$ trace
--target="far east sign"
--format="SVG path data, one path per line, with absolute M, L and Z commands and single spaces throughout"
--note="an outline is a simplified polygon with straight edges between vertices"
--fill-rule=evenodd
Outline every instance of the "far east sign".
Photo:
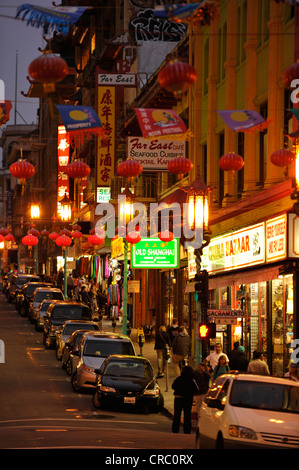
M 179 243 L 177 238 L 169 242 L 164 242 L 157 238 L 145 238 L 132 247 L 132 256 L 131 263 L 133 268 L 145 268 L 168 269 L 179 268 Z

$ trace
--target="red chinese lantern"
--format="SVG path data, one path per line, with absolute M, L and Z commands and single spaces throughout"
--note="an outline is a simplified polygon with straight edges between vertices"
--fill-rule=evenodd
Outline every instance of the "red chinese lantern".
M 68 236 L 63 234 L 63 235 L 58 236 L 55 241 L 57 245 L 63 248 L 70 246 L 72 242 L 71 238 Z
M 7 233 L 9 234 L 5 235 L 4 240 L 7 241 L 11 241 L 13 242 L 15 240 L 13 235 L 11 233 Z
M 126 235 L 126 239 L 128 243 L 135 244 L 136 244 L 141 241 L 141 236 L 139 232 L 133 231 L 135 232 L 130 232 Z
M 291 86 L 291 82 L 296 79 L 299 79 L 299 62 L 295 62 L 286 69 L 283 74 L 283 77 L 282 77 L 285 88 L 290 88 Z
M 81 231 L 81 226 L 77 225 L 79 224 L 74 224 L 72 227 L 73 230 L 76 230 Z
M 295 161 L 296 157 L 295 153 L 292 152 L 285 148 L 281 148 L 283 149 L 278 150 L 273 153 L 272 153 L 270 158 L 272 163 L 277 166 L 281 167 L 285 167 L 291 164 Z
M 59 232 L 60 237 L 62 235 L 67 235 L 65 236 L 71 237 L 71 231 L 65 228 L 63 229 Z
M 33 228 L 32 228 L 28 231 L 28 234 L 30 234 L 36 237 L 37 237 L 41 234 L 40 233 L 37 229 Z
M 74 178 L 83 178 L 89 175 L 91 171 L 91 168 L 85 163 L 79 160 L 75 160 L 69 164 L 65 167 L 64 171 L 69 177 Z
M 191 64 L 174 59 L 164 66 L 162 70 L 158 73 L 158 81 L 161 87 L 168 91 L 173 92 L 176 97 L 178 97 L 183 93 L 187 91 L 195 82 L 197 78 L 196 70 Z
M 59 234 L 55 232 L 51 232 L 49 235 L 49 238 L 54 241 L 59 237 Z
M 38 238 L 33 235 L 29 234 L 22 238 L 22 243 L 30 248 L 28 249 L 31 250 L 32 248 L 32 246 L 34 246 L 38 244 Z
M 117 171 L 118 175 L 129 178 L 133 178 L 136 177 L 142 172 L 143 168 L 141 164 L 134 160 L 133 159 L 129 159 L 122 162 L 118 165 Z
M 22 187 L 22 195 L 24 192 L 24 186 L 26 182 L 26 178 L 27 179 L 31 177 L 35 174 L 35 167 L 30 163 L 25 160 L 21 159 L 19 159 L 19 160 L 10 165 L 9 170 L 12 176 L 16 178 L 21 179 L 20 180 Z
M 88 236 L 88 242 L 93 245 L 99 245 L 103 243 L 104 243 L 104 237 L 100 237 L 95 234 Z
M 1 234 L 4 238 L 9 232 L 9 229 L 5 228 L 1 228 L 0 231 L 0 236 Z
M 82 237 L 82 233 L 80 231 L 76 230 L 75 230 L 71 232 L 71 237 L 74 238 L 80 238 Z
M 235 152 L 231 152 L 227 154 L 222 156 L 219 160 L 219 164 L 220 168 L 224 171 L 238 171 L 242 169 L 244 165 L 244 161 L 242 157 L 240 155 L 233 153 Z
M 3 243 L 4 239 L 4 238 L 0 233 L 0 243 Z
M 46 93 L 55 91 L 55 84 L 59 82 L 65 78 L 68 73 L 68 66 L 64 59 L 55 55 L 51 54 L 51 51 L 45 51 L 42 55 L 33 60 L 30 64 L 28 70 L 29 75 L 36 81 L 43 84 L 43 88 Z
M 165 230 L 167 231 L 163 231 L 159 233 L 159 236 L 158 234 L 160 240 L 165 242 L 169 242 L 173 240 L 174 238 L 174 236 L 172 232 Z
M 41 236 L 48 236 L 49 234 L 49 232 L 45 229 L 41 231 Z
M 184 157 L 174 157 L 168 164 L 168 171 L 171 173 L 176 174 L 180 176 L 182 176 L 187 173 L 191 171 L 193 167 L 193 163 L 188 159 Z

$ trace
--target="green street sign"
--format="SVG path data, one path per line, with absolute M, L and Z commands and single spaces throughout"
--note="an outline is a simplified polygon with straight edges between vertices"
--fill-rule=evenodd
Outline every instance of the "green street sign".
M 164 242 L 157 238 L 145 238 L 135 245 L 132 246 L 132 256 L 131 263 L 133 268 L 148 268 L 146 269 L 154 268 L 156 269 L 179 268 L 179 239 L 174 239 L 169 242 Z

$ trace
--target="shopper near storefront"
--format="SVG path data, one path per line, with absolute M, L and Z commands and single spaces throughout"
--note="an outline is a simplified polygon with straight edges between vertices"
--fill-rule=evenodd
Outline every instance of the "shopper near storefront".
M 195 395 L 194 398 L 195 404 L 197 411 L 199 417 L 200 414 L 200 410 L 202 402 L 209 388 L 210 376 L 208 369 L 208 367 L 202 362 L 198 364 L 196 369 L 194 373 L 194 378 L 196 382 L 198 387 L 198 391 Z
M 213 374 L 213 381 L 214 381 L 220 376 L 228 373 L 230 369 L 229 368 L 228 363 L 226 359 L 227 356 L 223 354 L 221 354 L 219 358 L 218 363 L 215 368 Z
M 183 428 L 185 434 L 190 434 L 192 425 L 191 420 L 191 411 L 193 402 L 193 398 L 196 393 L 198 393 L 198 388 L 196 383 L 194 379 L 194 372 L 193 368 L 189 366 L 185 366 L 182 370 L 181 374 L 175 379 L 172 385 L 172 389 L 174 390 L 174 414 L 172 426 L 172 433 L 178 433 L 180 429 L 180 424 L 182 411 L 184 410 L 184 421 Z
M 167 331 L 170 341 L 170 346 L 172 347 L 173 342 L 175 337 L 179 332 L 179 327 L 178 320 L 177 318 L 173 318 L 172 325 L 168 327 Z
M 233 362 L 234 366 L 231 365 L 231 361 L 230 364 L 230 370 L 236 370 L 240 372 L 247 372 L 249 361 L 246 357 L 245 354 L 245 347 L 243 346 L 239 346 L 238 349 L 238 357 L 237 355 Z
M 291 363 L 289 367 L 289 371 L 286 373 L 284 377 L 294 381 L 297 382 L 299 382 L 299 368 L 298 364 L 295 363 Z
M 218 363 L 219 359 L 221 355 L 224 355 L 226 359 L 226 362 L 229 363 L 229 359 L 227 355 L 226 354 L 222 352 L 222 345 L 219 343 L 218 342 L 215 346 L 215 351 L 209 354 L 204 360 L 204 364 L 209 364 L 212 369 L 213 370 L 214 370 Z
M 253 353 L 253 358 L 252 362 L 249 363 L 247 370 L 247 372 L 251 374 L 264 375 L 270 375 L 270 372 L 268 366 L 264 360 L 262 352 L 255 350 Z
M 68 298 L 72 298 L 73 294 L 74 286 L 74 281 L 72 276 L 69 272 L 69 274 L 67 278 L 67 294 Z
M 166 331 L 166 327 L 164 325 L 160 325 L 159 331 L 156 336 L 154 349 L 156 350 L 157 356 L 157 361 L 158 371 L 157 378 L 160 378 L 164 376 L 167 358 L 167 349 L 170 348 L 170 342 L 169 337 Z
M 237 361 L 239 357 L 239 351 L 238 349 L 240 345 L 239 341 L 238 341 L 234 343 L 234 346 L 232 350 L 228 355 L 230 367 L 233 370 L 237 370 Z
M 181 374 L 182 367 L 188 359 L 190 355 L 191 351 L 191 341 L 190 337 L 187 332 L 187 331 L 184 327 L 180 327 L 179 332 L 174 338 L 172 346 L 172 359 L 174 366 L 174 370 L 177 377 Z

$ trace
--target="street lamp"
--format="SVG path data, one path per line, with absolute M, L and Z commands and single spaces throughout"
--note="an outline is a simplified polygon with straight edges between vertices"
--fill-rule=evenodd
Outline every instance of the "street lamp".
M 31 220 L 35 220 L 40 218 L 40 207 L 38 203 L 36 202 L 35 202 L 31 204 L 30 209 Z M 38 251 L 38 245 L 36 244 L 34 249 L 35 265 L 35 274 L 37 275 L 39 274 L 39 270 Z
M 188 222 L 189 228 L 195 232 L 194 241 L 198 243 L 195 245 L 194 253 L 196 262 L 195 291 L 196 309 L 195 346 L 195 360 L 197 365 L 202 359 L 202 344 L 198 334 L 199 326 L 203 320 L 207 320 L 208 285 L 208 274 L 206 270 L 201 271 L 201 258 L 203 250 L 210 242 L 211 234 L 209 227 L 209 189 L 201 179 L 198 171 L 197 177 L 190 186 L 183 188 L 187 193 Z M 201 246 L 196 246 L 199 242 Z

